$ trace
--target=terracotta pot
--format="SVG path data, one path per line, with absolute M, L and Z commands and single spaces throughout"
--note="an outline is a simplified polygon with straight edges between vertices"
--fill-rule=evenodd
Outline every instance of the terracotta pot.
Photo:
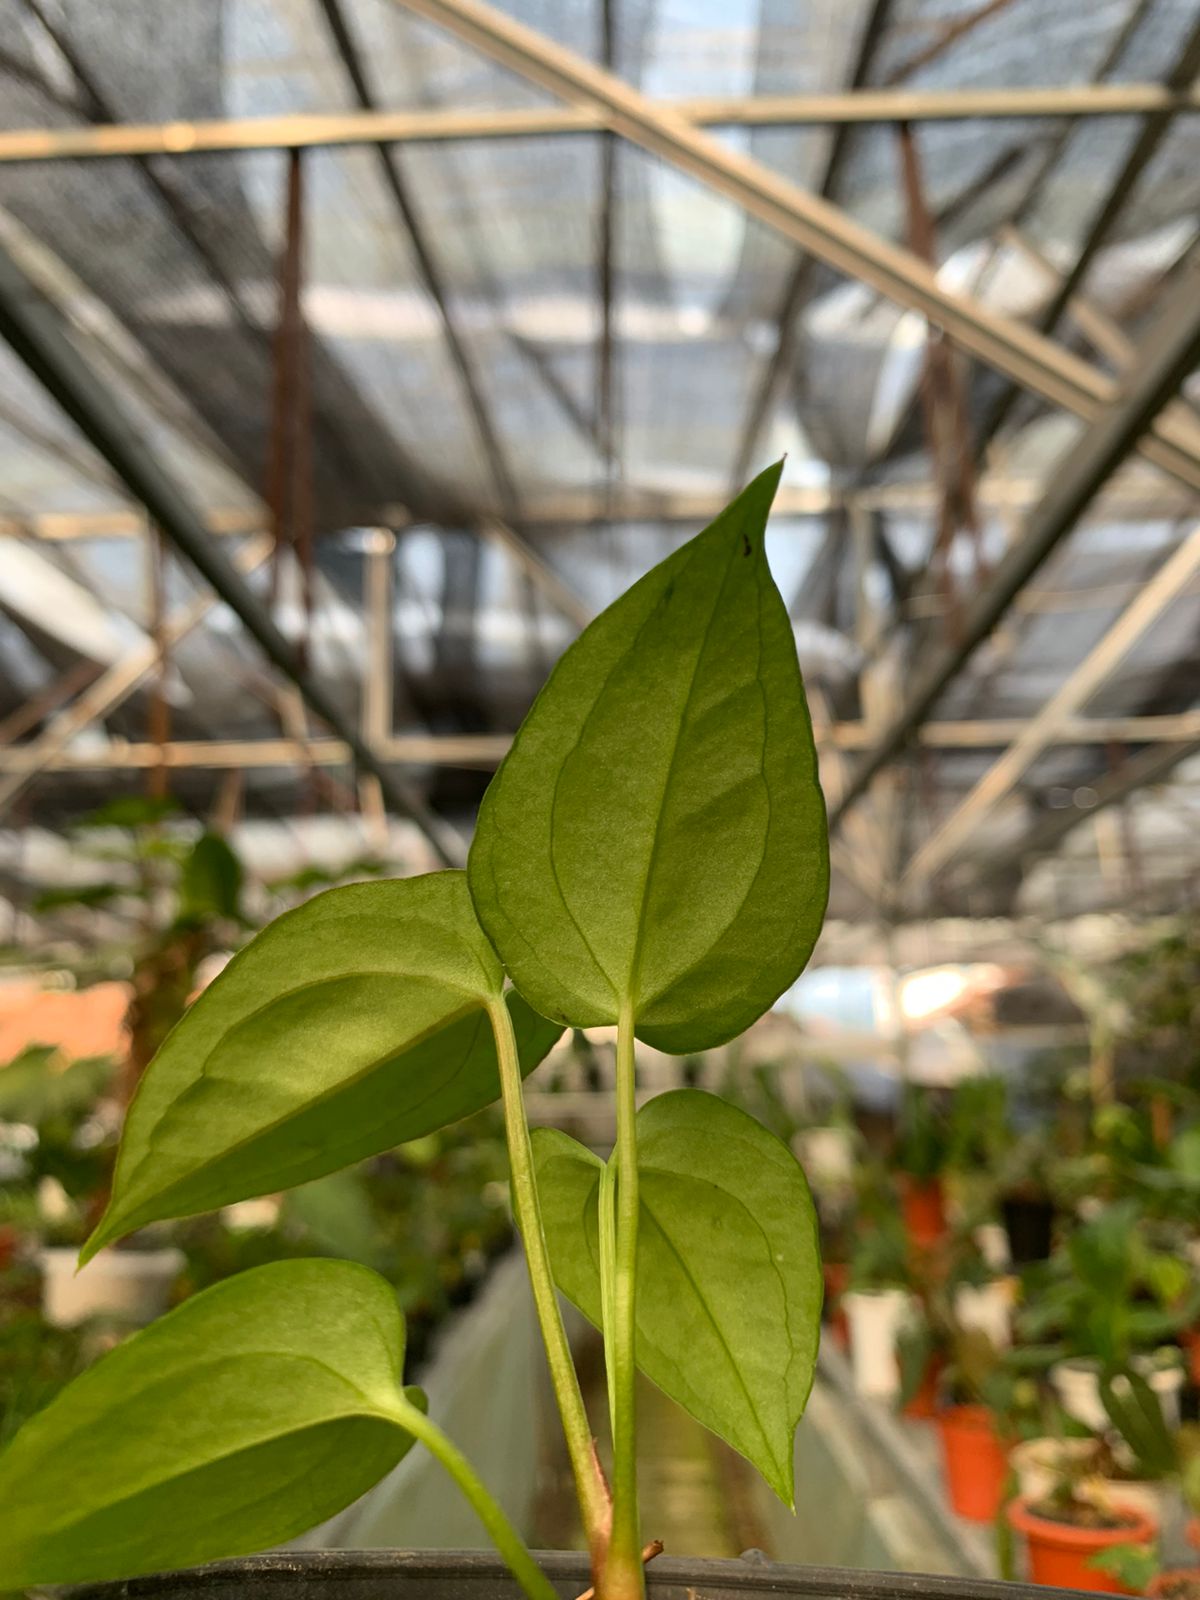
M 911 1420 L 932 1421 L 938 1416 L 938 1386 L 945 1363 L 941 1355 L 936 1353 L 930 1356 L 920 1383 L 915 1393 L 902 1407 L 902 1415 Z
M 1145 1592 L 1153 1600 L 1169 1600 L 1181 1580 L 1190 1585 L 1191 1591 L 1200 1595 L 1200 1566 L 1190 1568 L 1174 1568 L 1162 1572 L 1152 1579 Z
M 956 1514 L 969 1520 L 981 1522 L 992 1522 L 1000 1510 L 1008 1467 L 1007 1447 L 997 1431 L 993 1413 L 983 1405 L 958 1405 L 944 1409 L 937 1418 L 949 1498 Z
M 824 1261 L 822 1265 L 825 1292 L 824 1299 L 825 1316 L 833 1336 L 844 1351 L 849 1348 L 849 1323 L 841 1301 L 848 1285 L 849 1273 L 848 1263 Z
M 900 1174 L 900 1188 L 904 1225 L 910 1242 L 916 1249 L 927 1250 L 938 1244 L 945 1238 L 947 1227 L 943 1186 L 940 1179 L 920 1180 L 905 1174 Z
M 1193 1387 L 1200 1388 L 1200 1324 L 1181 1333 L 1179 1339 L 1184 1352 L 1190 1381 Z
M 1019 1498 L 1008 1508 L 1010 1525 L 1026 1539 L 1029 1561 L 1029 1575 L 1035 1584 L 1106 1593 L 1123 1593 L 1127 1592 L 1113 1575 L 1090 1567 L 1091 1558 L 1104 1549 L 1123 1544 L 1149 1544 L 1157 1534 L 1156 1526 L 1148 1516 L 1125 1504 L 1113 1505 L 1114 1513 L 1127 1515 L 1128 1522 L 1116 1528 L 1083 1528 L 1042 1517 L 1031 1511 L 1027 1499 Z
M 1200 1517 L 1194 1517 L 1188 1521 L 1185 1532 L 1186 1540 L 1195 1548 L 1200 1549 Z
M 1010 1454 L 1010 1463 L 1016 1479 L 1017 1493 L 1033 1504 L 1050 1496 L 1068 1473 L 1079 1473 L 1099 1451 L 1099 1441 L 1094 1438 L 1062 1438 L 1045 1436 L 1021 1441 L 1013 1445 Z

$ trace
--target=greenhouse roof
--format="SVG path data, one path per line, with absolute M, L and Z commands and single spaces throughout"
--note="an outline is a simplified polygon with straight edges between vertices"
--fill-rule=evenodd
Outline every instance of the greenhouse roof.
M 167 8 L 147 0 L 0 0 L 0 619 L 0 825 L 11 831 L 2 870 L 18 877 L 22 830 L 63 824 L 166 762 L 174 791 L 197 815 L 236 801 L 258 820 L 322 810 L 407 812 L 452 856 L 494 764 L 553 661 L 588 618 L 707 519 L 750 473 L 787 454 L 768 553 L 797 631 L 836 829 L 834 915 L 847 922 L 931 914 L 1066 916 L 1120 903 L 1161 911 L 1190 897 L 1200 859 L 1195 777 L 1200 774 L 1200 484 L 1199 19 L 1193 0 L 1112 0 L 1081 10 L 1049 0 L 586 0 L 236 0 Z

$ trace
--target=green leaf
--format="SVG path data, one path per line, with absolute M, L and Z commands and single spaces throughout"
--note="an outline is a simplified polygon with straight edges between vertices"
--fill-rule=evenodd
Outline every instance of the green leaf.
M 236 1276 L 200 1294 L 105 1356 L 26 1424 L 0 1458 L 0 1579 L 6 1588 L 115 1579 L 255 1551 L 293 1537 L 350 1503 L 391 1469 L 413 1442 L 395 1419 L 403 1359 L 404 1326 L 392 1291 L 379 1276 L 353 1263 L 313 1260 L 276 1263 Z
M 1107 1415 L 1132 1452 L 1139 1467 L 1148 1478 L 1161 1479 L 1178 1471 L 1179 1461 L 1176 1443 L 1166 1421 L 1161 1400 L 1141 1375 L 1132 1370 L 1120 1373 L 1102 1373 L 1099 1382 L 1100 1396 Z
M 277 919 L 239 954 L 179 1022 L 149 1066 L 126 1119 L 110 1206 L 83 1255 L 151 1220 L 192 1214 L 249 1197 L 299 1185 L 449 1124 L 493 1102 L 500 1094 L 493 1033 L 483 1007 L 502 993 L 503 973 L 474 916 L 463 872 L 444 872 L 416 878 L 335 888 Z M 509 997 L 524 1073 L 533 1070 L 561 1032 L 515 996 Z
M 1161 1564 L 1157 1553 L 1151 1546 L 1128 1543 L 1110 1546 L 1090 1556 L 1084 1564 L 1088 1569 L 1108 1574 L 1117 1579 L 1127 1594 L 1143 1594 L 1161 1571 Z
M 745 1113 L 701 1090 L 679 1090 L 655 1098 L 639 1112 L 638 1363 L 647 1376 L 696 1418 L 751 1461 L 786 1505 L 793 1504 L 793 1436 L 811 1388 L 817 1352 L 822 1281 L 815 1214 L 804 1173 L 786 1146 Z M 602 1162 L 557 1129 L 537 1129 L 533 1133 L 535 1161 L 552 1264 L 559 1287 L 594 1324 L 601 1322 L 597 1198 Z
M 614 1023 L 623 1000 L 631 1002 L 638 1036 L 657 1048 L 681 1054 L 722 1044 L 760 1016 L 802 971 L 820 928 L 828 891 L 827 833 L 811 730 L 789 618 L 767 567 L 763 532 L 781 468 L 774 467 L 755 480 L 709 528 L 651 571 L 590 625 L 558 662 L 485 796 L 468 863 L 471 892 L 481 921 L 517 986 L 541 1013 L 579 1027 Z
M 178 890 L 180 918 L 187 920 L 201 920 L 209 918 L 235 919 L 238 915 L 243 876 L 242 863 L 223 837 L 206 831 L 195 843 L 181 864 Z

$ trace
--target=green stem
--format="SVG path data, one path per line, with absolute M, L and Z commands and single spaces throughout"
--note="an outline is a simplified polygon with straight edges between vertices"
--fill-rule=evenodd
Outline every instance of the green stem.
M 526 1545 L 465 1457 L 438 1426 L 400 1393 L 395 1400 L 395 1416 L 400 1425 L 426 1446 L 454 1480 L 478 1516 L 497 1550 L 530 1600 L 559 1600 L 556 1591 L 534 1561 Z
M 616 1399 L 614 1338 L 615 1334 L 616 1220 L 617 1162 L 610 1158 L 601 1171 L 598 1195 L 598 1233 L 601 1298 L 601 1316 L 610 1423 L 610 1430 L 615 1429 Z
M 495 1036 L 512 1183 L 514 1210 L 524 1247 L 534 1300 L 572 1468 L 595 1579 L 599 1581 L 607 1548 L 612 1515 L 608 1491 L 600 1468 L 578 1380 L 562 1321 L 549 1259 L 536 1184 L 532 1150 L 524 1106 L 518 1050 L 508 1007 L 500 997 L 488 1007 Z
M 613 1292 L 612 1383 L 614 1398 L 613 1437 L 613 1530 L 602 1600 L 636 1600 L 645 1594 L 636 1483 L 636 1280 L 639 1207 L 637 1153 L 633 1007 L 627 1002 L 621 1005 L 618 1020 L 616 1079 L 617 1169 L 616 1237 Z

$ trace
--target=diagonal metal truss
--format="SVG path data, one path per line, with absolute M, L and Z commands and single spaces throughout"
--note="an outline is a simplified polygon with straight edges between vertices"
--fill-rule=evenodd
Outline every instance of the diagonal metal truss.
M 943 692 L 1013 604 L 1017 596 L 1070 529 L 1116 465 L 1124 458 L 1152 415 L 1167 402 L 1200 359 L 1200 262 L 1195 262 L 1168 299 L 1137 366 L 1129 373 L 1123 394 L 1097 425 L 1087 431 L 1054 471 L 1044 497 L 1028 518 L 1024 531 L 965 616 L 960 638 L 944 646 L 918 677 L 904 705 L 861 766 L 830 816 L 831 827 L 836 827 L 847 811 L 866 791 L 875 775 L 904 749 L 914 732 L 928 717 Z
M 919 890 L 975 836 L 993 808 L 1014 788 L 1040 754 L 1056 742 L 1063 727 L 1084 705 L 1200 571 L 1200 529 L 1196 527 L 1134 598 L 1036 715 L 1030 719 L 1004 753 L 914 855 L 903 874 L 902 889 Z
M 1113 229 L 1140 180 L 1169 133 L 1174 119 L 1171 110 L 1160 110 L 1146 116 L 1140 132 L 1097 209 L 1088 232 L 1071 267 L 1062 278 L 1052 298 L 1037 318 L 1038 329 L 1047 336 L 1053 333 L 1086 277 L 1093 260 L 1111 237 Z M 1191 87 L 1200 71 L 1200 16 L 1171 69 L 1165 85 L 1168 90 Z M 1009 386 L 996 397 L 983 426 L 977 450 L 981 456 L 1006 419 L 1020 391 Z M 1117 59 L 1128 40 L 1128 30 L 1122 30 L 1122 40 L 1115 49 Z
M 734 460 L 733 483 L 736 488 L 748 478 L 782 375 L 789 362 L 794 346 L 798 313 L 810 295 L 818 264 L 814 255 L 802 254 L 794 264 L 775 316 L 775 342 L 752 400 Z M 848 87 L 851 94 L 859 91 L 867 82 L 888 23 L 894 0 L 874 0 L 866 20 Z M 851 126 L 843 124 L 834 135 L 817 192 L 822 200 L 834 201 L 851 145 Z
M 601 105 L 615 131 L 736 201 L 750 213 L 832 266 L 925 317 L 965 350 L 1048 401 L 1093 422 L 1117 395 L 1114 381 L 1044 337 L 970 297 L 946 291 L 926 263 L 873 234 L 838 209 L 674 115 L 620 79 L 478 0 L 395 0 L 413 12 L 443 26 L 520 75 L 568 101 Z M 1179 443 L 1169 419 L 1156 417 L 1138 449 L 1149 459 L 1193 488 L 1200 487 L 1200 466 L 1187 443 Z
M 425 836 L 438 858 L 449 865 L 460 865 L 466 853 L 458 833 L 428 809 L 422 798 L 390 770 L 342 715 L 323 687 L 298 665 L 295 654 L 263 604 L 221 553 L 185 494 L 148 449 L 134 424 L 125 416 L 110 388 L 102 382 L 67 336 L 53 307 L 34 291 L 6 254 L 0 252 L 0 334 L 106 461 L 162 531 L 238 617 L 272 663 L 299 692 L 308 708 L 348 747 L 357 767 L 375 775 L 389 804 L 398 815 L 410 818 Z

